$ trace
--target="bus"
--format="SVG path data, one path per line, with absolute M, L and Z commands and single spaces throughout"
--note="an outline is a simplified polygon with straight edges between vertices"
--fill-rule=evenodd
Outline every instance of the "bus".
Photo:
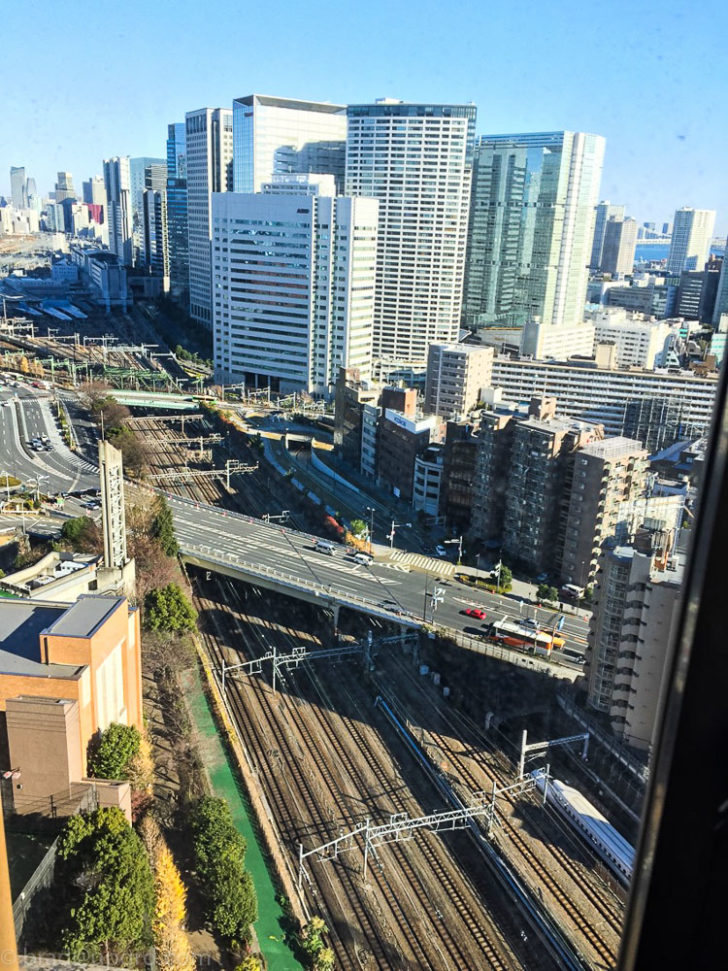
M 565 644 L 564 638 L 554 631 L 541 629 L 532 623 L 527 623 L 517 618 L 510 618 L 506 616 L 487 627 L 486 634 L 490 639 L 505 646 L 526 652 L 550 657 L 552 649 L 562 649 Z

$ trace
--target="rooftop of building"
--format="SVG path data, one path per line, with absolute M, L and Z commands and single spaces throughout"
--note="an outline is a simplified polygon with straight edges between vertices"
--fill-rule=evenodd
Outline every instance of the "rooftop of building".
M 580 454 L 605 459 L 613 459 L 623 456 L 639 453 L 647 454 L 642 442 L 621 436 L 617 436 L 587 444 L 580 450 Z
M 42 663 L 40 659 L 40 635 L 45 631 L 67 611 L 67 605 L 40 603 L 35 601 L 2 599 L 0 603 L 0 674 L 47 678 L 52 677 L 67 679 L 79 677 L 83 667 L 72 665 Z
M 684 575 L 687 564 L 687 553 L 676 544 L 666 559 L 664 569 L 653 561 L 650 571 L 650 583 L 667 583 L 680 585 L 683 581 Z M 648 555 L 632 545 L 622 545 L 616 547 L 611 551 L 612 555 L 624 560 L 631 560 L 636 555 Z
M 46 633 L 59 636 L 85 638 L 91 638 L 108 619 L 125 601 L 125 597 L 109 597 L 90 594 L 79 596 L 77 601 L 70 606 L 65 606 L 62 614 L 55 619 L 47 629 Z
M 718 372 L 697 373 L 688 369 L 655 368 L 650 369 L 634 366 L 623 368 L 611 368 L 599 367 L 593 359 L 571 359 L 567 361 L 543 360 L 535 360 L 528 358 L 516 358 L 508 354 L 495 354 L 494 365 L 511 365 L 529 370 L 554 370 L 572 372 L 588 370 L 615 378 L 638 375 L 653 379 L 666 379 L 696 384 L 717 381 Z
M 254 93 L 248 96 L 239 97 L 234 99 L 233 104 L 240 104 L 252 107 L 255 103 L 264 106 L 283 108 L 291 110 L 307 110 L 333 114 L 340 113 L 346 110 L 346 106 L 327 102 L 319 102 L 264 95 Z
M 566 416 L 558 416 L 543 418 L 539 418 L 530 414 L 520 424 L 532 429 L 549 433 L 566 432 L 570 431 L 579 432 L 586 431 L 597 427 L 593 423 L 579 420 Z

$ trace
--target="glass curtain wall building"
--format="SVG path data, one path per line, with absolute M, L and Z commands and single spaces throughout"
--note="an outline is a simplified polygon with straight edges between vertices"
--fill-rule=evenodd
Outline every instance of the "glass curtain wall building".
M 464 293 L 464 321 L 470 326 L 497 324 L 520 326 L 535 318 L 554 325 L 579 323 L 583 317 L 594 232 L 595 206 L 598 199 L 606 139 L 594 134 L 562 131 L 554 132 L 479 137 L 475 149 L 473 187 Z
M 432 343 L 451 343 L 459 337 L 476 112 L 475 105 L 411 104 L 387 100 L 371 104 L 350 105 L 347 110 L 346 194 L 379 199 L 379 228 L 373 350 L 374 358 L 387 364 L 426 368 L 428 346 Z
M 188 289 L 189 279 L 187 208 L 187 167 L 185 122 L 168 124 L 167 155 L 167 181 L 166 185 L 168 249 L 170 288 L 171 294 L 176 298 L 184 300 Z
M 277 175 L 296 173 L 324 173 L 334 175 L 338 194 L 343 190 L 346 142 L 346 108 L 340 105 L 264 96 L 255 94 L 233 100 L 234 192 L 259 193 L 264 183 L 268 183 Z

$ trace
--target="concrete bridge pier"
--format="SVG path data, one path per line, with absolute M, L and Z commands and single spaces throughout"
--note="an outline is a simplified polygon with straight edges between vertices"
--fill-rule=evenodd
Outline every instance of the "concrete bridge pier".
M 332 602 L 331 607 L 332 611 L 333 631 L 334 640 L 337 641 L 338 637 L 339 620 L 341 605 L 337 602 Z

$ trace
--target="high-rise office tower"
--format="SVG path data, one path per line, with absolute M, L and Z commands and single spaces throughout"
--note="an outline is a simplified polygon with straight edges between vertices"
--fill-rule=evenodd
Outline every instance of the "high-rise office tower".
M 185 122 L 168 124 L 167 153 L 167 181 L 166 186 L 168 249 L 170 290 L 173 296 L 181 299 L 187 291 L 189 282 L 188 239 L 187 216 L 187 164 Z
M 26 201 L 27 207 L 40 213 L 42 209 L 42 201 L 37 190 L 36 180 L 30 176 L 26 181 Z
M 232 110 L 221 108 L 204 108 L 186 114 L 187 185 L 188 252 L 189 270 L 189 307 L 191 316 L 209 329 L 212 325 L 211 272 L 211 193 L 232 191 L 232 161 L 233 155 Z
M 131 266 L 133 262 L 133 248 L 130 169 L 129 156 L 107 159 L 103 161 L 104 179 L 107 201 L 109 249 L 118 256 L 121 263 L 126 266 Z
M 131 194 L 134 265 L 143 265 L 145 258 L 144 202 L 143 197 L 146 187 L 146 171 L 149 166 L 158 166 L 157 171 L 162 173 L 162 178 L 166 181 L 166 160 L 154 157 L 135 157 L 130 159 L 130 182 Z
M 13 206 L 18 209 L 23 209 L 27 207 L 26 182 L 25 168 L 13 166 L 10 169 L 11 193 L 11 198 Z
M 714 230 L 716 211 L 695 209 L 684 207 L 675 211 L 671 244 L 667 262 L 668 273 L 678 274 L 685 270 L 702 270 L 707 262 Z
M 146 166 L 144 176 L 144 189 L 142 194 L 143 252 L 139 254 L 137 265 L 142 265 L 162 278 L 164 292 L 169 291 L 169 258 L 167 201 L 166 197 L 167 163 L 153 162 Z
M 598 271 L 601 267 L 605 232 L 607 223 L 611 218 L 624 220 L 625 216 L 625 205 L 613 205 L 608 201 L 602 201 L 595 208 L 595 218 L 591 257 L 589 263 L 590 268 Z
M 483 136 L 476 143 L 464 297 L 465 322 L 481 325 L 504 323 L 517 326 L 537 317 L 545 324 L 574 324 L 583 319 L 596 208 L 606 140 L 599 135 L 565 131 L 543 133 Z
M 377 200 L 336 196 L 334 176 L 298 175 L 278 176 L 258 194 L 223 193 L 212 196 L 212 251 L 214 310 L 214 356 L 216 373 L 225 381 L 239 381 L 284 392 L 298 390 L 327 395 L 333 390 L 340 367 L 357 368 L 364 379 L 370 372 L 376 262 L 378 206 Z
M 346 146 L 346 110 L 344 106 L 326 103 L 312 102 L 254 94 L 250 96 L 234 99 L 233 107 L 234 192 L 260 192 L 263 184 L 268 183 L 277 175 L 291 173 L 327 173 L 335 176 L 337 192 L 343 192 Z
M 166 293 L 169 289 L 169 250 L 166 188 L 154 188 L 150 186 L 143 191 L 144 252 L 143 261 L 145 267 L 151 272 L 162 278 L 162 288 Z
M 166 145 L 167 178 L 186 178 L 186 145 L 185 122 L 169 124 Z
M 73 185 L 72 173 L 68 172 L 57 172 L 57 181 L 55 187 L 55 202 L 61 202 L 68 198 L 76 199 L 77 195 Z
M 605 227 L 604 240 L 600 267 L 602 271 L 616 277 L 631 274 L 633 270 L 637 236 L 637 222 L 633 219 L 624 219 L 610 218 Z
M 375 359 L 425 369 L 428 344 L 456 342 L 460 324 L 476 107 L 472 105 L 413 104 L 384 100 L 371 104 L 352 105 L 347 108 L 346 195 L 374 197 L 380 201 L 373 351 Z
M 99 176 L 95 176 L 82 183 L 83 202 L 89 205 L 98 206 L 106 206 L 106 191 L 103 177 Z

